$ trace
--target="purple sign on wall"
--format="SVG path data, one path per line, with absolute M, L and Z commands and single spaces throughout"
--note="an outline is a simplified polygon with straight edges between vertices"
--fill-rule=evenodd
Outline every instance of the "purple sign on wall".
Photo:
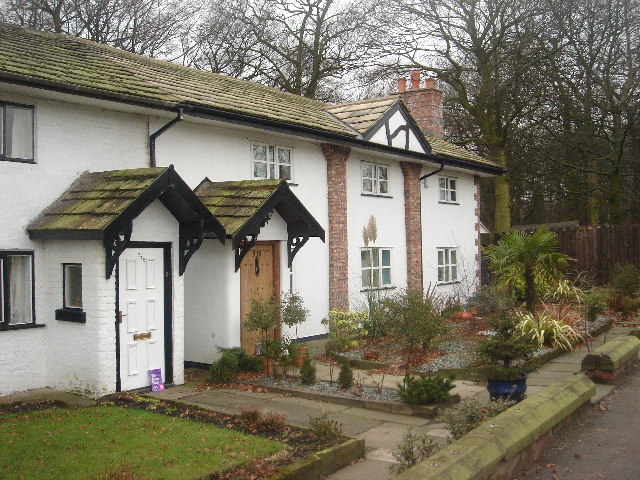
M 165 389 L 162 379 L 161 369 L 153 369 L 148 371 L 150 376 L 151 384 L 151 391 L 154 392 L 161 391 Z

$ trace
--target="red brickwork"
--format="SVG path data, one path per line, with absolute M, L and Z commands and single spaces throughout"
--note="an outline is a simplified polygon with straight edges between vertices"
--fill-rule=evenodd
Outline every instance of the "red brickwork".
M 347 220 L 347 196 L 346 163 L 350 153 L 350 148 L 329 144 L 321 144 L 327 163 L 329 241 L 329 303 L 330 309 L 349 310 L 348 287 L 348 243 Z
M 401 166 L 404 179 L 405 219 L 407 262 L 407 288 L 413 290 L 423 290 L 422 238 L 421 211 L 421 195 L 419 178 L 422 170 L 422 165 L 408 162 L 401 162 Z
M 406 79 L 403 83 L 399 81 L 399 92 L 403 101 L 408 108 L 420 128 L 425 134 L 444 139 L 442 96 L 442 92 L 435 87 L 435 80 L 431 78 L 427 78 L 423 89 L 419 89 L 420 79 L 420 71 L 411 71 L 411 78 L 412 90 L 406 90 Z
M 480 214 L 480 177 L 475 174 L 474 178 L 475 194 L 474 192 L 475 209 L 475 221 L 476 241 L 475 239 L 476 251 L 475 259 L 476 267 L 476 289 L 480 291 L 482 275 L 481 266 L 481 254 L 482 250 L 481 237 Z

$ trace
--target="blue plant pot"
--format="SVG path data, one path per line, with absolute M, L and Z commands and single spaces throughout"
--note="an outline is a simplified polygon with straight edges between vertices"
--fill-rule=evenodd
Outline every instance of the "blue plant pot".
M 521 377 L 515 380 L 507 380 L 493 379 L 489 378 L 487 388 L 489 392 L 491 401 L 495 401 L 497 399 L 510 400 L 520 402 L 524 397 L 525 392 L 527 388 L 526 381 L 527 377 L 527 373 L 521 373 Z

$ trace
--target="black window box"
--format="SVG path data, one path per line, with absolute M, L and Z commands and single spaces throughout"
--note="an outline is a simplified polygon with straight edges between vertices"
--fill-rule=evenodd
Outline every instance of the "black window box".
M 86 312 L 80 309 L 75 309 L 63 308 L 55 310 L 55 316 L 56 320 L 67 321 L 79 323 L 86 323 Z

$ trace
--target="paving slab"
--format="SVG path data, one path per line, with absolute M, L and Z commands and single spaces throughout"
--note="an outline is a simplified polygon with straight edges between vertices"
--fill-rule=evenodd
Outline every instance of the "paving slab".
M 345 414 L 351 415 L 362 418 L 366 418 L 374 420 L 378 420 L 384 422 L 393 422 L 404 425 L 413 426 L 418 426 L 425 425 L 433 421 L 432 420 L 425 418 L 407 415 L 396 414 L 376 411 L 357 407 L 354 407 L 344 410 Z
M 364 438 L 366 446 L 378 449 L 385 449 L 390 452 L 393 451 L 402 440 L 407 431 L 411 428 L 414 433 L 418 434 L 427 433 L 427 427 L 408 427 L 397 423 L 385 422 L 358 435 L 359 438 Z
M 573 373 L 580 370 L 580 366 L 581 362 L 557 362 L 553 361 L 543 365 L 545 366 L 538 371 L 543 372 L 560 372 L 564 374 Z
M 337 472 L 328 476 L 327 480 L 380 480 L 385 480 L 395 477 L 389 471 L 389 463 L 383 461 L 366 459 L 348 466 Z
M 335 420 L 342 424 L 343 433 L 348 436 L 357 436 L 369 430 L 382 424 L 383 422 L 378 420 L 368 419 L 361 417 L 350 415 L 347 413 L 339 412 L 337 413 L 333 413 L 328 416 L 329 419 Z
M 213 407 L 222 407 L 233 410 L 237 413 L 241 408 L 259 407 L 263 407 L 265 403 L 268 399 L 262 399 L 258 397 L 254 398 L 250 398 L 244 397 L 220 390 L 213 390 L 211 391 L 203 392 L 188 396 L 182 398 L 182 401 L 207 405 Z
M 302 409 L 309 408 L 322 410 L 328 412 L 337 412 L 349 410 L 348 406 L 326 402 L 312 400 L 296 397 L 284 395 L 275 395 L 270 399 L 277 404 L 283 404 L 295 406 Z
M 386 462 L 389 464 L 397 463 L 391 451 L 387 449 L 379 448 L 377 449 L 373 449 L 367 450 L 365 458 L 368 460 L 374 460 Z

